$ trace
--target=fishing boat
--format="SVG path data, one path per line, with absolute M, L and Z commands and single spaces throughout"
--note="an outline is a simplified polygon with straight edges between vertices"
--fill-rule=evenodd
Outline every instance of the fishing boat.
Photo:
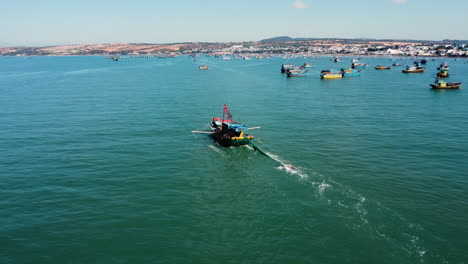
M 321 79 L 340 79 L 344 76 L 343 75 L 340 71 L 340 73 L 334 73 L 330 70 L 322 70 L 320 75 L 321 77 Z
M 403 73 L 423 73 L 425 70 L 425 68 L 420 66 L 407 66 L 405 70 L 402 70 Z
M 286 73 L 287 70 L 292 70 L 296 68 L 297 68 L 297 67 L 291 64 L 282 64 L 281 69 L 281 73 Z
M 449 73 L 447 69 L 439 69 L 441 70 L 437 73 L 437 77 L 440 78 L 444 78 L 449 77 Z
M 301 67 L 306 68 L 310 68 L 315 67 L 313 66 L 309 63 L 305 62 Z
M 339 62 L 341 60 L 337 57 L 334 57 L 334 62 Z
M 305 74 L 309 71 L 308 70 L 296 69 L 294 70 L 287 70 L 286 73 L 288 77 L 301 77 L 308 76 Z
M 431 89 L 459 89 L 462 84 L 461 82 L 444 82 L 440 80 L 436 80 L 437 81 L 433 84 L 431 84 L 429 85 L 433 88 Z
M 378 65 L 374 68 L 377 70 L 388 70 L 392 67 L 387 67 L 380 65 Z
M 199 68 L 201 70 L 208 70 L 208 66 L 206 65 L 200 65 Z
M 231 146 L 238 146 L 245 145 L 249 144 L 254 137 L 246 133 L 249 129 L 248 127 L 241 123 L 233 121 L 227 105 L 224 105 L 223 114 L 223 118 L 213 117 L 212 121 L 210 124 L 211 133 L 212 137 L 219 145 L 228 147 Z
M 449 67 L 447 62 L 443 62 L 445 63 L 440 64 L 438 68 L 437 67 L 438 70 L 445 69 L 447 70 L 451 68 Z
M 358 63 L 352 63 L 351 68 L 356 69 L 367 69 L 365 68 L 369 65 L 368 64 Z
M 427 59 L 422 59 L 421 62 L 421 64 L 425 65 L 428 61 Z
M 344 77 L 357 76 L 358 76 L 362 73 L 358 70 L 355 70 L 347 68 L 343 68 L 342 67 L 341 72 Z
M 392 66 L 396 67 L 397 66 L 401 66 L 402 64 L 397 63 L 393 63 Z

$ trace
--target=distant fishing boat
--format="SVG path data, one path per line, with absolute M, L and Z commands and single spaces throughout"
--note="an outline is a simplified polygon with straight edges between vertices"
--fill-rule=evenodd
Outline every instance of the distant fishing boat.
M 431 89 L 459 89 L 462 84 L 461 82 L 444 82 L 440 80 L 436 80 L 437 81 L 433 84 L 431 84 L 429 85 L 433 88 Z
M 421 62 L 421 64 L 425 65 L 428 61 L 427 59 L 422 59 Z
M 199 68 L 201 70 L 208 70 L 208 65 L 200 65 Z
M 396 67 L 397 66 L 401 66 L 402 64 L 397 63 L 393 63 L 392 66 Z
M 354 69 L 367 69 L 365 68 L 369 65 L 368 64 L 356 63 L 352 63 L 351 67 Z
M 361 72 L 359 70 L 355 70 L 347 68 L 343 68 L 342 67 L 341 72 L 344 78 L 345 77 L 356 76 L 360 76 Z
M 407 66 L 405 70 L 402 70 L 403 73 L 423 73 L 425 70 L 425 68 L 420 66 Z
M 437 67 L 438 70 L 445 69 L 447 70 L 450 69 L 449 64 L 448 66 L 448 62 L 443 62 L 445 63 L 440 64 L 438 68 Z
M 341 60 L 337 57 L 334 57 L 334 62 L 339 62 Z
M 105 58 L 110 59 L 114 61 L 118 61 L 122 58 L 121 57 L 117 55 L 118 56 L 109 56 Z
M 305 74 L 309 71 L 307 70 L 303 70 L 298 69 L 294 70 L 287 70 L 286 73 L 288 77 L 301 77 L 308 76 Z
M 437 73 L 437 77 L 442 78 L 444 78 L 449 77 L 449 73 L 447 69 L 439 69 L 441 70 Z
M 334 73 L 330 70 L 322 70 L 320 75 L 321 77 L 321 79 L 340 79 L 344 76 L 343 75 L 340 71 L 340 73 Z
M 281 69 L 281 73 L 286 73 L 287 70 L 292 70 L 298 67 L 291 64 L 282 64 Z
M 392 67 L 387 67 L 380 65 L 378 65 L 374 68 L 377 70 L 388 70 Z
M 224 60 L 230 60 L 231 58 L 232 57 L 224 56 L 221 58 Z
M 302 66 L 304 68 L 310 68 L 315 67 L 309 63 L 305 62 Z

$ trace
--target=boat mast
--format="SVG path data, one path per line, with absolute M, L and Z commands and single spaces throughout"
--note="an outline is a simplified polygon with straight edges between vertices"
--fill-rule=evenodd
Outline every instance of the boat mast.
M 232 122 L 232 117 L 230 113 L 226 104 L 224 104 L 223 115 L 222 123 L 227 122 Z

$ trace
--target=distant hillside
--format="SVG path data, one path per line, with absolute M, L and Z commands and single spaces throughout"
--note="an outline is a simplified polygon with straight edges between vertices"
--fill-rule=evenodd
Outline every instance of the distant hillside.
M 315 41 L 317 40 L 332 41 L 334 40 L 339 41 L 351 43 L 349 42 L 375 42 L 373 41 L 382 42 L 402 42 L 433 43 L 446 43 L 467 44 L 468 40 L 447 40 L 449 39 L 441 40 L 420 40 L 398 39 L 384 39 L 362 38 L 292 38 L 288 36 L 278 36 L 280 37 L 275 37 L 261 40 L 260 42 L 277 42 L 300 41 Z
M 278 37 L 277 37 L 266 39 L 261 40 L 261 42 L 283 42 L 290 41 L 294 41 L 297 39 L 294 39 L 288 36 L 280 36 Z

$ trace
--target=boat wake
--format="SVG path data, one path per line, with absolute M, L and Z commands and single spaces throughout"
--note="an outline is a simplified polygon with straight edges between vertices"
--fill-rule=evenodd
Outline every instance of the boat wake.
M 422 263 L 428 251 L 423 244 L 425 242 L 420 237 L 421 232 L 426 233 L 421 225 L 413 223 L 408 220 L 397 212 L 383 205 L 377 201 L 372 201 L 350 187 L 320 173 L 312 171 L 310 169 L 293 166 L 291 162 L 283 159 L 277 155 L 268 152 L 264 152 L 279 164 L 276 169 L 284 171 L 289 174 L 299 176 L 300 181 L 308 183 L 313 187 L 315 196 L 318 200 L 322 200 L 333 210 L 337 210 L 342 217 L 343 224 L 347 226 L 350 230 L 361 230 L 368 233 L 374 237 L 380 237 L 381 240 L 392 247 L 396 250 L 402 252 L 411 258 Z M 312 230 L 306 219 L 296 219 L 301 222 L 306 230 Z M 285 196 L 289 195 L 279 190 L 280 186 L 277 186 L 278 192 Z M 430 256 L 433 258 L 441 258 L 441 256 Z M 284 197 L 287 202 L 288 197 Z M 399 229 L 399 233 L 394 231 Z
M 280 164 L 279 165 L 278 167 L 275 167 L 280 170 L 283 170 L 290 174 L 297 175 L 302 179 L 305 179 L 309 177 L 306 173 L 304 173 L 302 169 L 292 165 L 289 161 L 285 160 L 284 160 L 277 155 L 267 152 L 265 152 L 268 156 Z

